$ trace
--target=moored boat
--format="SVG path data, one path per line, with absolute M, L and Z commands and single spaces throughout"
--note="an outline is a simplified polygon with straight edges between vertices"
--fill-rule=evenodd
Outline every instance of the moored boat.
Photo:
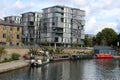
M 70 56 L 68 55 L 59 54 L 55 54 L 51 57 L 50 61 L 61 61 L 66 60 L 70 60 Z
M 31 60 L 30 62 L 30 66 L 33 67 L 40 67 L 46 65 L 48 62 L 49 64 L 49 59 L 45 60 L 47 61 L 37 60 Z
M 113 59 L 113 55 L 111 54 L 97 54 L 96 57 L 98 59 Z
M 36 61 L 36 65 L 34 66 L 39 67 L 40 67 L 45 65 L 49 63 L 49 59 L 45 60 L 47 61 L 38 60 Z

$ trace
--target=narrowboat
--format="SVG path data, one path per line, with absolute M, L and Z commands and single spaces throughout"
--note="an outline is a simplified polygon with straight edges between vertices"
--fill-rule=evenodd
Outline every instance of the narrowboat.
M 113 59 L 113 55 L 111 54 L 97 54 L 96 57 L 98 59 Z
M 70 56 L 68 55 L 56 54 L 54 54 L 50 59 L 50 61 L 61 61 L 66 60 L 70 60 Z

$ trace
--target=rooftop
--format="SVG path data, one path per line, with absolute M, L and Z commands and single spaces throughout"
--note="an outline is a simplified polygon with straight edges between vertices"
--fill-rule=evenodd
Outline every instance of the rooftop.
M 111 50 L 112 48 L 108 46 L 94 46 L 94 49 L 101 50 Z
M 36 12 L 31 12 L 21 13 L 24 14 L 35 13 L 43 14 L 40 12 L 34 11 Z
M 21 27 L 23 26 L 23 25 L 15 23 L 11 23 L 3 21 L 4 22 L 0 22 L 0 25 L 12 26 L 16 26 L 19 27 L 17 26 Z
M 74 8 L 62 5 L 54 5 L 56 6 L 46 7 L 48 8 L 43 8 L 43 10 L 46 9 L 56 7 L 62 7 L 60 8 L 64 7 L 67 8 L 74 9 L 86 12 L 83 10 L 78 9 L 80 8 Z

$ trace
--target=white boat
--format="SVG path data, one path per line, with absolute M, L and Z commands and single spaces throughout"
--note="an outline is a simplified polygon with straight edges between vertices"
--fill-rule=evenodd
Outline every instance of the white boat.
M 47 61 L 37 60 L 31 60 L 30 62 L 30 66 L 33 67 L 40 67 L 45 65 L 49 63 L 49 59 L 45 60 Z
M 47 59 L 47 60 L 42 62 L 42 60 L 37 60 L 36 65 L 36 67 L 40 67 L 45 65 L 49 63 L 49 59 Z

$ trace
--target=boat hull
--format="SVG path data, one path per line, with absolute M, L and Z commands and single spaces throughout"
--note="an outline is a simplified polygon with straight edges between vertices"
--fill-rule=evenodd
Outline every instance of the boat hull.
M 97 54 L 96 58 L 99 59 L 113 59 L 113 55 L 111 54 Z
M 50 62 L 44 62 L 41 64 L 36 63 L 35 67 L 41 67 L 49 63 Z

